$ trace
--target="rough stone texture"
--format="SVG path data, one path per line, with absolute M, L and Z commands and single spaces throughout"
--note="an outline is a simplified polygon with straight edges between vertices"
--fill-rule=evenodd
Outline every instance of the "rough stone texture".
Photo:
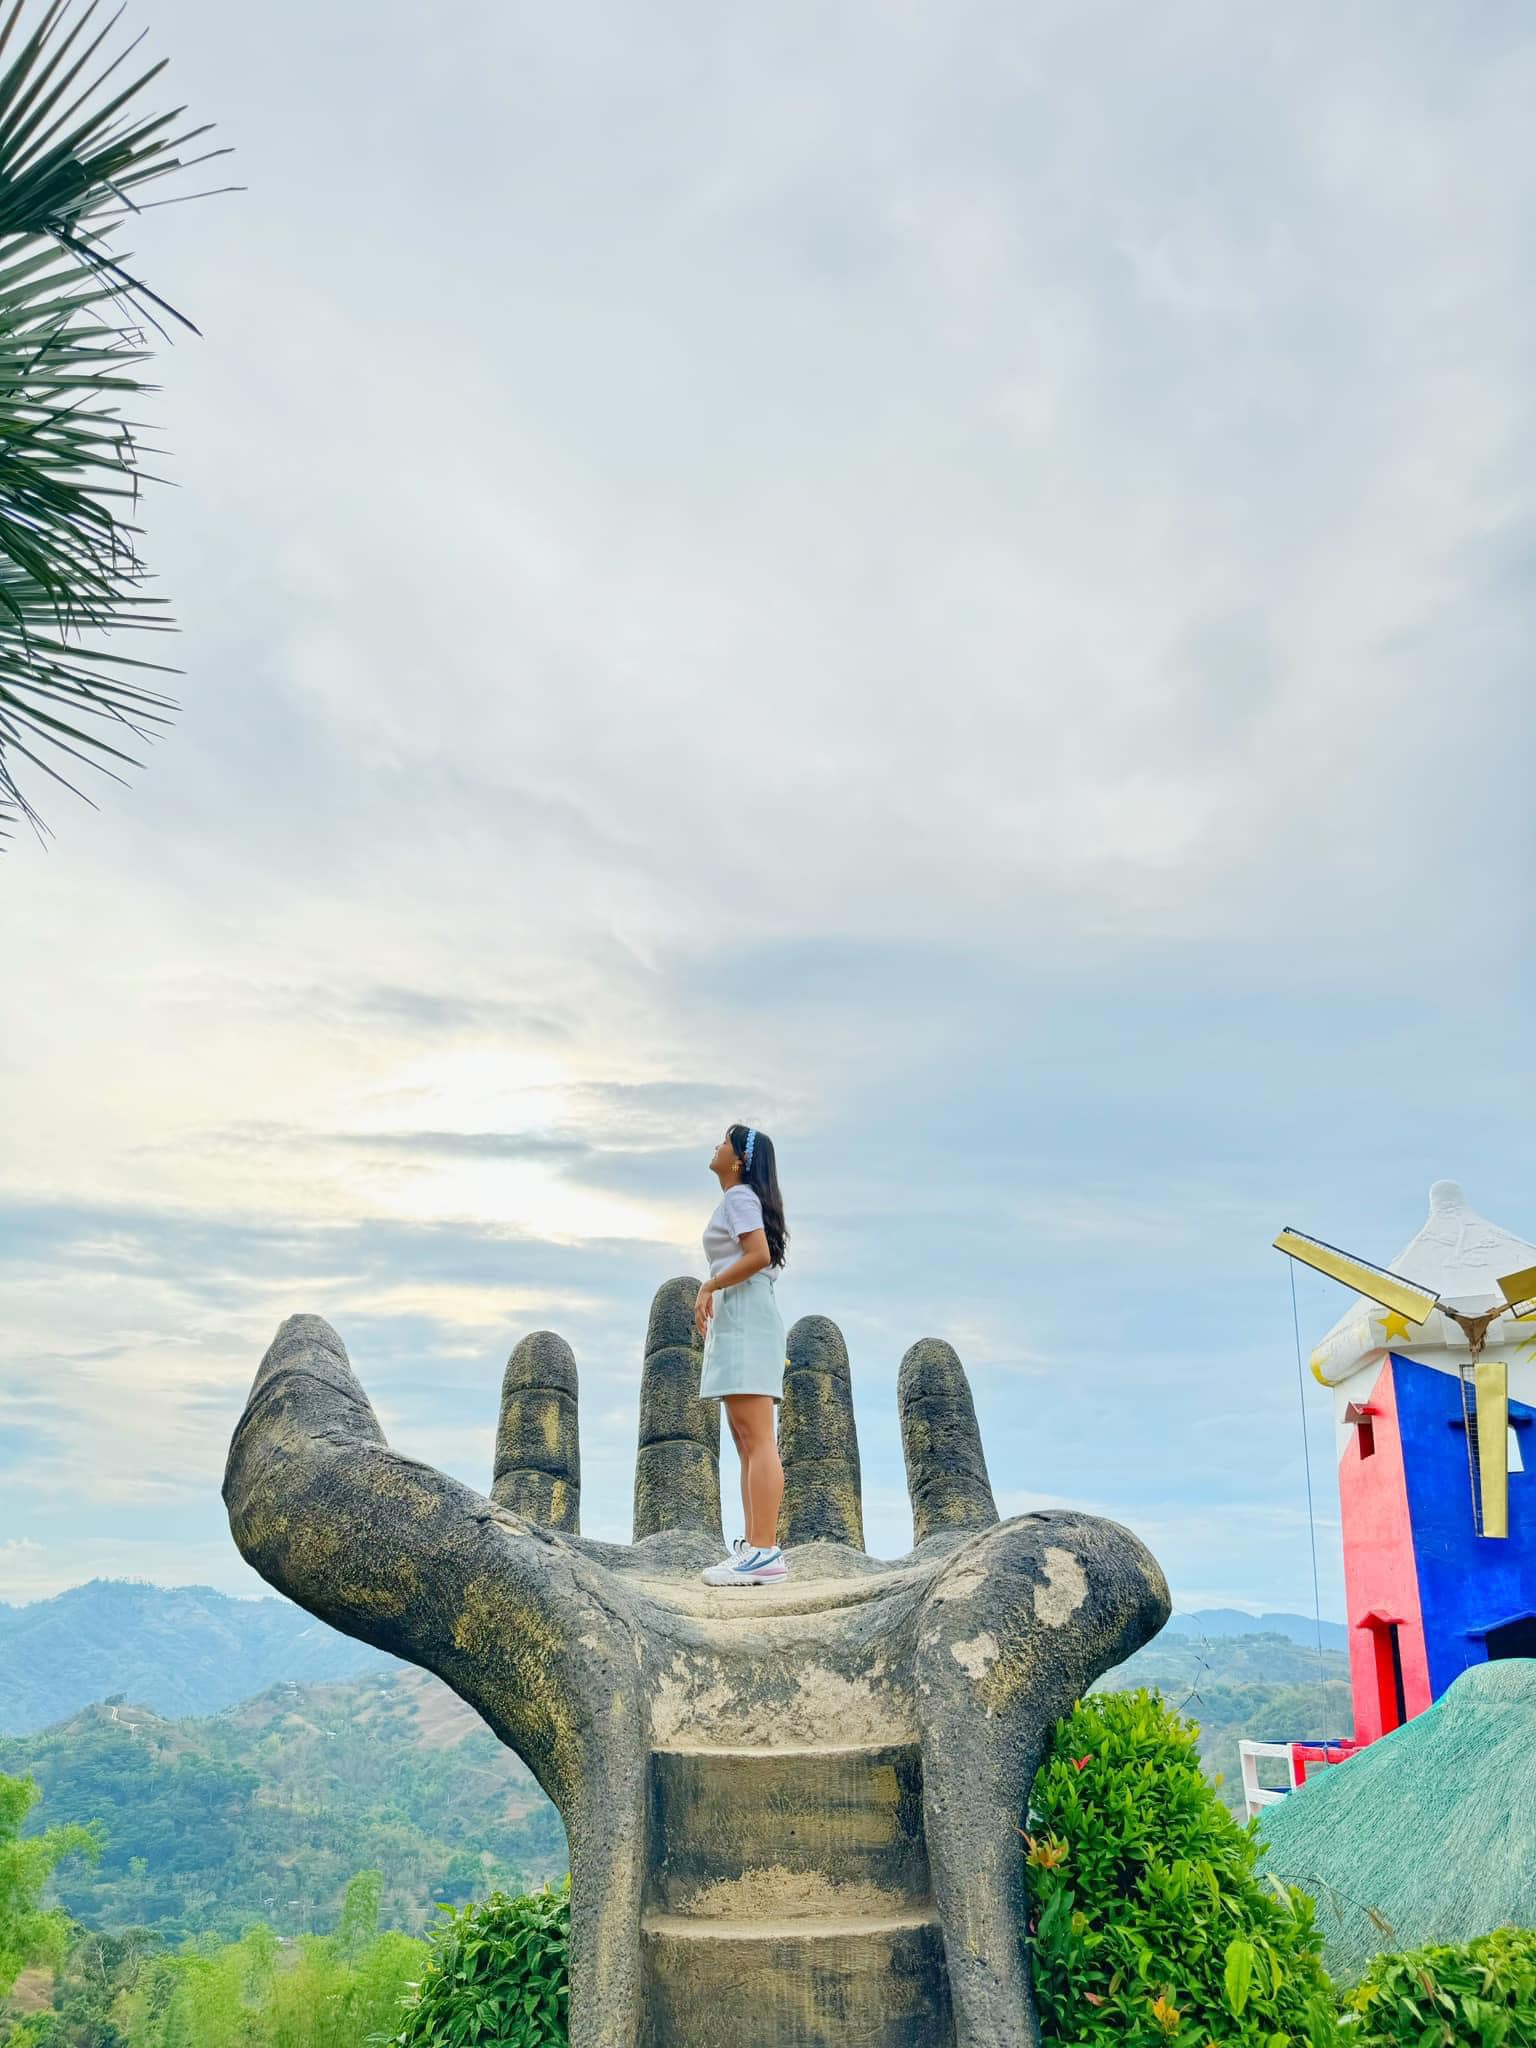
M 719 1484 L 720 1403 L 698 1399 L 701 1359 L 693 1318 L 699 1282 L 682 1276 L 664 1284 L 654 1298 L 648 1324 L 641 1386 L 639 1436 L 635 1476 L 633 1528 L 635 1542 L 668 1530 L 697 1531 L 723 1544 Z
M 954 1349 L 939 1339 L 923 1339 L 913 1345 L 903 1359 L 898 1378 L 898 1404 L 909 1493 L 913 1509 L 915 1544 L 948 1530 L 982 1527 L 998 1520 L 967 1376 Z
M 1025 1907 L 1018 1823 L 1053 1724 L 1093 1680 L 1156 1633 L 1170 1610 L 1161 1570 L 1134 1536 L 1114 1523 L 1060 1510 L 998 1521 L 963 1370 L 950 1346 L 925 1340 L 902 1363 L 900 1398 L 916 1547 L 887 1563 L 825 1533 L 828 1518 L 846 1532 L 857 1458 L 836 1330 L 817 1317 L 795 1327 L 807 1390 L 782 1448 L 810 1540 L 797 1540 L 785 1585 L 713 1590 L 696 1573 L 719 1556 L 718 1405 L 698 1402 L 691 1280 L 677 1279 L 659 1291 L 647 1334 L 633 1546 L 606 1545 L 574 1534 L 575 1498 L 559 1504 L 571 1526 L 554 1528 L 389 1449 L 335 1331 L 317 1315 L 287 1317 L 263 1360 L 231 1445 L 223 1492 L 236 1544 L 265 1579 L 332 1625 L 436 1672 L 527 1762 L 564 1816 L 572 1863 L 571 2043 L 586 2048 L 1032 2048 L 1039 2038 L 1020 1938 Z M 574 1474 L 574 1381 L 548 1332 L 513 1352 L 495 1484 L 519 1500 Z
M 931 1893 L 922 1818 L 922 1758 L 915 1742 L 868 1749 L 658 1750 L 653 1756 L 651 1832 L 657 1851 L 652 1860 L 649 1901 L 667 1914 L 777 1920 L 806 1912 L 809 1903 L 832 1919 L 864 1914 L 888 1917 L 926 1908 Z
M 807 1315 L 791 1328 L 787 1342 L 787 1364 L 779 1423 L 779 1444 L 785 1471 L 785 1488 L 776 1535 L 784 1547 L 825 1539 L 863 1550 L 861 1479 L 848 1356 L 841 1332 L 829 1318 Z
M 540 1331 L 523 1338 L 513 1350 L 504 1373 L 500 1422 L 496 1442 L 491 1499 L 533 1522 L 570 1533 L 579 1532 L 580 1472 L 577 1363 L 569 1345 L 554 1332 Z
M 931 1911 L 891 1924 L 852 1922 L 748 1931 L 666 1921 L 649 1923 L 642 1934 L 648 2007 L 641 2038 L 646 2048 L 820 2048 L 823 2043 L 857 2044 L 857 2048 L 934 2048 L 954 2040 L 945 1978 L 941 1929 Z

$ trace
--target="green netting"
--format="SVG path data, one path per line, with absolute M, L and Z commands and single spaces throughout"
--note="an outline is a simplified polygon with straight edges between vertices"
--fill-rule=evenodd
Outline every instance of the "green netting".
M 1342 1764 L 1328 1768 L 1260 1816 L 1260 1839 L 1269 1845 L 1259 1870 L 1302 1888 L 1316 1900 L 1328 1967 L 1338 1978 L 1353 1979 L 1377 1952 L 1468 1939 L 1502 1925 L 1536 1926 L 1536 1660 L 1510 1659 L 1470 1667 L 1430 1709 Z

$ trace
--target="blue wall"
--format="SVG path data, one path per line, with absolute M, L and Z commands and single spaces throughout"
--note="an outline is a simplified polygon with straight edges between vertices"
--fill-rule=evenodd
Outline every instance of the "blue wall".
M 1536 1611 L 1536 1469 L 1510 1472 L 1508 1538 L 1479 1538 L 1475 1532 L 1463 1428 L 1460 1388 L 1456 1376 L 1393 1355 L 1392 1363 L 1431 1687 L 1438 1698 L 1462 1671 L 1487 1655 L 1482 1640 L 1468 1634 Z M 1523 1463 L 1536 1468 L 1536 1428 L 1517 1431 Z M 1536 1411 L 1511 1399 L 1510 1416 L 1536 1418 Z

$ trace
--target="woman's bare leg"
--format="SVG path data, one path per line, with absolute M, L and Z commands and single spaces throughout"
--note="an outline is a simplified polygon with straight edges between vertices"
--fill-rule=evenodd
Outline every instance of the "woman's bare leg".
M 726 1397 L 722 1402 L 727 1422 L 738 1457 L 743 1531 L 744 1536 L 750 1526 L 751 1516 L 749 1485 L 749 1458 L 744 1428 L 735 1411 L 734 1403 L 739 1397 Z
M 777 1520 L 784 1487 L 783 1471 L 777 1447 L 775 1404 L 770 1395 L 734 1395 L 724 1398 L 731 1429 L 741 1460 L 743 1498 L 747 1540 L 759 1548 L 771 1548 L 777 1541 Z

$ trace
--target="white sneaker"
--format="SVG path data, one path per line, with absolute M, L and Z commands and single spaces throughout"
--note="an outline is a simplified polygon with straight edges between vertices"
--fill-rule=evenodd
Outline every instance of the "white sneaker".
M 738 1539 L 730 1559 L 702 1571 L 701 1576 L 706 1583 L 717 1586 L 771 1583 L 787 1579 L 788 1572 L 778 1545 L 765 1549 L 750 1546 L 742 1539 Z

